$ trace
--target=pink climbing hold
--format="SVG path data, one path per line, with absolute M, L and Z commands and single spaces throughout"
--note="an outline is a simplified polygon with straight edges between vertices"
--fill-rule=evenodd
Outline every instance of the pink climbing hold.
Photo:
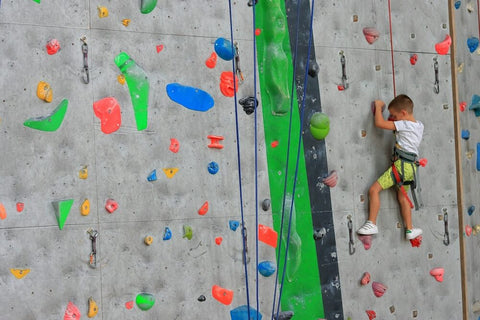
M 374 282 L 376 281 L 372 282 L 372 287 L 374 294 L 376 297 L 380 297 L 383 296 L 387 289 L 387 287 L 383 284 L 379 282 Z
M 380 35 L 376 28 L 371 27 L 367 27 L 363 29 L 363 33 L 367 42 L 370 44 L 372 44 L 378 39 Z
M 157 53 L 159 53 L 164 49 L 164 45 L 162 44 L 158 45 L 157 44 L 156 49 Z
M 367 285 L 370 281 L 371 277 L 369 273 L 367 272 L 365 272 L 362 277 L 361 281 L 360 282 L 362 286 Z
M 64 320 L 79 320 L 81 316 L 81 315 L 80 311 L 76 305 L 71 302 L 69 302 L 66 308 L 64 315 Z
M 369 250 L 371 248 L 372 242 L 372 236 L 370 235 L 358 235 L 359 240 L 363 243 L 365 250 Z
M 117 100 L 113 97 L 107 97 L 97 101 L 93 103 L 93 107 L 95 116 L 99 118 L 101 122 L 101 131 L 106 134 L 112 133 L 116 131 L 120 128 L 121 122 L 121 112 L 119 104 Z
M 422 241 L 422 237 L 421 235 L 415 238 L 410 240 L 411 246 L 414 247 L 420 247 Z
M 366 310 L 366 312 L 369 318 L 369 320 L 372 320 L 376 318 L 376 314 L 375 311 L 371 310 Z
M 448 53 L 450 46 L 452 41 L 450 35 L 447 34 L 445 38 L 442 42 L 436 44 L 435 47 L 436 52 L 441 55 L 444 55 Z
M 323 183 L 329 187 L 332 188 L 336 186 L 338 180 L 338 176 L 336 170 L 332 170 L 328 176 L 322 180 Z
M 55 54 L 61 49 L 60 44 L 57 39 L 52 39 L 47 43 L 46 48 L 47 52 L 49 55 L 53 55 Z
M 412 54 L 410 58 L 410 61 L 411 65 L 415 65 L 418 59 L 418 55 L 416 54 Z
M 174 138 L 171 138 L 170 140 L 170 144 L 169 149 L 171 152 L 176 153 L 179 151 L 180 144 L 178 140 Z
M 443 282 L 444 270 L 444 268 L 443 268 L 437 267 L 439 268 L 435 268 L 430 271 L 430 275 L 431 275 L 439 282 Z
M 215 68 L 217 61 L 217 54 L 214 52 L 212 52 L 210 56 L 205 62 L 206 66 L 211 69 Z
M 465 232 L 467 236 L 470 236 L 473 230 L 471 226 L 467 224 L 465 227 Z
M 118 204 L 115 200 L 111 199 L 108 199 L 106 202 L 105 208 L 109 213 L 113 213 L 114 211 L 118 209 Z

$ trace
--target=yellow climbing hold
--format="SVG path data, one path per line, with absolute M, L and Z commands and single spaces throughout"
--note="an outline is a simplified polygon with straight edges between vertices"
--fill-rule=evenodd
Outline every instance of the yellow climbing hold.
M 93 297 L 90 297 L 88 300 L 88 311 L 87 316 L 90 318 L 92 318 L 97 315 L 98 311 L 98 306 L 96 302 L 94 301 Z
M 82 179 L 87 179 L 88 177 L 88 171 L 87 166 L 83 166 L 83 167 L 79 172 L 79 178 Z
M 144 240 L 144 243 L 149 246 L 153 243 L 153 237 L 151 236 L 146 236 Z
M 122 23 L 126 28 L 130 23 L 132 21 L 129 19 L 124 19 L 123 18 Z
M 41 81 L 40 81 L 37 86 L 37 96 L 42 100 L 43 100 L 48 103 L 52 101 L 53 97 L 53 91 L 49 84 L 47 82 Z
M 90 203 L 88 199 L 85 199 L 80 208 L 81 215 L 83 216 L 87 216 L 89 214 L 90 210 Z
M 103 6 L 99 6 L 97 7 L 98 11 L 98 16 L 101 18 L 108 17 L 108 15 L 109 13 L 107 8 Z
M 179 169 L 177 168 L 164 168 L 163 170 L 167 177 L 167 178 L 171 178 L 177 173 Z
M 30 269 L 12 269 L 14 268 L 10 269 L 11 273 L 18 279 L 21 279 L 27 275 L 30 271 Z
M 122 85 L 124 85 L 126 81 L 125 78 L 126 77 L 122 74 L 121 74 L 117 76 L 117 81 Z

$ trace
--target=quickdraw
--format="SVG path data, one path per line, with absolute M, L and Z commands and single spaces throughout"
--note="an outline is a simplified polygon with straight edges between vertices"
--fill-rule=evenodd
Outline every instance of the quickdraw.
M 351 215 L 349 215 L 347 216 L 348 222 L 348 224 L 347 224 L 349 232 L 349 254 L 352 255 L 355 253 L 355 250 L 353 238 L 353 224 L 351 219 Z
M 96 256 L 96 240 L 99 232 L 93 229 L 90 229 L 86 232 L 91 236 L 89 237 L 92 242 L 92 250 L 89 257 L 89 263 L 90 267 L 95 268 L 96 268 L 97 263 Z
M 86 35 L 79 39 L 84 43 L 82 45 L 83 61 L 84 66 L 83 71 L 83 80 L 85 84 L 88 84 L 89 82 L 89 76 L 88 57 L 88 46 L 86 40 Z
M 434 59 L 434 69 L 435 77 L 434 88 L 434 92 L 437 94 L 439 94 L 440 90 L 439 83 L 439 75 L 438 77 L 439 72 L 438 69 L 439 69 L 438 65 L 438 61 L 436 57 Z

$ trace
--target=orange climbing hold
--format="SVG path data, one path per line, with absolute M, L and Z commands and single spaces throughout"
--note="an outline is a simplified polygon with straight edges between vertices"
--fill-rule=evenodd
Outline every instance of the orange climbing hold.
M 217 285 L 213 285 L 212 288 L 212 295 L 215 299 L 221 303 L 226 305 L 230 305 L 233 299 L 233 294 L 235 293 L 231 290 L 226 289 L 221 287 Z
M 259 223 L 258 230 L 258 240 L 263 242 L 275 248 L 277 247 L 277 241 L 278 239 L 277 232 L 271 228 L 267 226 L 260 224 Z
M 217 61 L 217 54 L 214 52 L 213 51 L 209 58 L 205 61 L 206 66 L 211 69 L 215 68 Z
M 444 55 L 448 53 L 450 46 L 452 41 L 450 35 L 447 34 L 444 40 L 444 41 L 441 42 L 436 44 L 435 47 L 436 52 L 441 55 Z
M 0 219 L 2 220 L 6 219 L 7 215 L 6 210 L 3 204 L 1 202 L 0 204 Z
M 199 216 L 200 215 L 204 215 L 208 212 L 209 206 L 208 201 L 206 201 L 198 211 Z
M 443 282 L 444 270 L 444 268 L 435 268 L 430 271 L 430 275 L 431 275 L 439 282 Z
M 220 89 L 223 95 L 227 97 L 233 97 L 238 90 L 238 78 L 237 76 L 233 74 L 234 73 L 230 71 L 228 72 L 223 72 L 221 73 L 220 82 Z
M 53 91 L 51 87 L 48 83 L 44 81 L 40 81 L 37 86 L 37 92 L 36 90 L 37 96 L 38 98 L 44 101 L 49 103 L 52 101 L 53 97 Z
M 173 178 L 174 175 L 178 172 L 179 168 L 164 168 L 163 170 L 165 174 L 167 177 L 168 178 Z
M 211 142 L 208 146 L 209 148 L 213 148 L 222 149 L 224 146 L 218 142 L 225 139 L 224 138 L 223 136 L 208 135 L 207 138 L 211 140 Z

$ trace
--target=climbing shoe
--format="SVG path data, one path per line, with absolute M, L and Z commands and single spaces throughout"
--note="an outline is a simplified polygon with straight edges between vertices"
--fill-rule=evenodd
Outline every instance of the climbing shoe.
M 368 219 L 361 228 L 357 230 L 357 233 L 361 235 L 370 235 L 377 234 L 378 232 L 378 227 L 370 221 Z

